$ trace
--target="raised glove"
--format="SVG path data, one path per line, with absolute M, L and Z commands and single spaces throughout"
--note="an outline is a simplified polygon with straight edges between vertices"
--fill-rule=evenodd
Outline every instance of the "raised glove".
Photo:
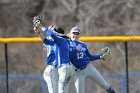
M 43 23 L 43 18 L 40 16 L 36 16 L 34 17 L 33 18 L 33 23 L 34 27 L 38 27 L 42 25 Z
M 107 47 L 104 48 L 100 50 L 102 50 L 102 54 L 101 54 L 100 58 L 105 61 L 108 57 L 110 57 L 111 54 L 111 50 Z
M 34 18 L 33 16 L 33 23 L 35 34 L 36 36 L 40 31 L 38 29 L 41 25 L 42 27 L 43 21 L 43 17 L 39 16 L 35 16 Z

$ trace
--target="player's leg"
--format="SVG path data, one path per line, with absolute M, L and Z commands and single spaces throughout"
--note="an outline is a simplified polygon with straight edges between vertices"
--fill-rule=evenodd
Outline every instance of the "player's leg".
M 58 93 L 67 93 L 68 91 L 68 84 L 71 78 L 72 78 L 73 72 L 72 66 L 68 63 L 67 64 L 63 64 L 63 66 L 62 67 L 58 69 L 59 77 L 59 79 L 58 84 L 59 82 L 58 87 Z
M 105 90 L 109 93 L 115 93 L 114 89 L 112 88 L 111 87 L 107 81 L 105 80 L 104 79 L 100 73 L 92 64 L 88 64 L 85 70 L 85 74 L 87 74 L 87 76 L 88 76 L 94 80 L 96 82 Z
M 58 74 L 57 70 L 54 66 L 50 65 L 48 65 L 45 70 L 43 75 L 45 80 L 47 84 L 49 93 L 58 93 Z
M 75 89 L 76 93 L 85 93 L 85 79 L 86 77 L 83 72 L 85 70 L 77 70 L 79 71 L 75 71 L 74 75 L 74 79 Z

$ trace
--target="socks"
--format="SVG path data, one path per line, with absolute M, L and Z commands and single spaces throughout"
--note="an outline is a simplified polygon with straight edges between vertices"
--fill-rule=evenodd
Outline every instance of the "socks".
M 115 90 L 114 89 L 110 87 L 107 91 L 107 93 L 115 93 Z

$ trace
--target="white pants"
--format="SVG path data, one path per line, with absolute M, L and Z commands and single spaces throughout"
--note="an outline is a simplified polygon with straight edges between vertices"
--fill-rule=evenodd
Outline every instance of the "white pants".
M 59 82 L 58 87 L 59 85 L 58 89 L 58 93 L 68 93 L 68 84 L 73 75 L 74 69 L 73 71 L 72 64 L 71 66 L 68 62 L 67 64 L 63 64 L 61 68 L 58 68 L 59 78 Z
M 76 90 L 76 93 L 85 93 L 85 81 L 86 77 L 90 77 L 92 79 L 104 89 L 106 90 L 110 88 L 109 83 L 108 85 L 108 81 L 107 83 L 102 76 L 96 68 L 90 63 L 89 63 L 85 69 L 81 70 L 75 71 L 74 77 L 74 81 Z
M 49 93 L 58 93 L 58 71 L 56 67 L 55 69 L 55 67 L 51 65 L 47 65 L 47 66 L 44 72 L 43 76 L 47 84 Z

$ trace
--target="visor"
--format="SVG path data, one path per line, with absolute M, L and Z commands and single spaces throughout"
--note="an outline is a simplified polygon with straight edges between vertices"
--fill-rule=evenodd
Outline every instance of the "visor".
M 70 33 L 77 32 L 80 34 L 80 28 L 77 26 L 73 27 L 70 31 Z

